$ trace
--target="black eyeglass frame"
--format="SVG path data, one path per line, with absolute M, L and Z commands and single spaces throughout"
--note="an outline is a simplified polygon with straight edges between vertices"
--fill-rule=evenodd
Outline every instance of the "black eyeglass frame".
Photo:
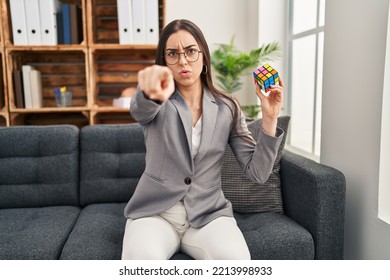
M 195 50 L 198 54 L 198 56 L 196 60 L 192 61 L 188 60 L 187 56 L 186 55 L 186 51 L 190 51 L 188 50 L 183 51 L 185 52 L 176 52 L 178 56 L 178 58 L 176 62 L 174 63 L 168 63 L 166 57 L 166 55 L 164 55 L 165 63 L 166 61 L 167 65 L 174 65 L 178 63 L 180 59 L 180 55 L 184 55 L 184 57 L 187 61 L 188 62 L 192 63 L 198 61 L 200 56 L 199 54 L 204 52 L 201 50 Z M 193 48 L 192 50 L 194 50 Z M 169 53 L 168 51 L 167 53 Z

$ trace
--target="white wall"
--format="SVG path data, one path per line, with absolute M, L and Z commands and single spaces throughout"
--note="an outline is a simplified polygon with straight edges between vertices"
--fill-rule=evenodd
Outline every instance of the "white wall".
M 326 5 L 323 94 L 321 162 L 339 169 L 345 174 L 347 183 L 346 219 L 345 226 L 345 259 L 390 259 L 390 226 L 377 218 L 379 173 L 381 117 L 384 79 L 384 68 L 389 0 L 353 0 L 331 1 L 327 0 Z
M 258 9 L 258 0 L 247 0 L 243 1 L 233 0 L 166 0 L 166 24 L 175 19 L 187 19 L 192 21 L 200 27 L 209 45 L 210 51 L 215 49 L 217 44 L 230 42 L 231 37 L 235 34 L 235 41 L 237 48 L 243 51 L 248 51 L 258 47 L 258 17 L 257 13 Z M 242 90 L 234 95 L 239 99 L 241 105 L 253 104 L 256 100 L 253 82 L 245 84 Z
M 276 41 L 280 43 L 283 52 L 287 53 L 288 49 L 288 41 L 286 35 L 288 31 L 287 29 L 288 19 L 288 11 L 286 3 L 286 0 L 259 0 L 259 30 L 259 37 L 258 44 L 268 43 L 274 41 Z M 287 70 L 287 57 L 283 57 L 279 60 L 271 63 L 274 68 L 277 69 L 280 74 L 285 82 L 288 80 L 286 72 Z
M 382 112 L 381 135 L 380 161 L 379 184 L 378 217 L 390 224 L 390 205 L 389 201 L 390 195 L 390 173 L 388 172 L 390 164 L 390 106 L 389 108 L 390 100 L 390 6 L 389 8 L 389 15 L 387 33 L 386 56 L 385 66 L 384 83 L 384 90 L 382 102 Z

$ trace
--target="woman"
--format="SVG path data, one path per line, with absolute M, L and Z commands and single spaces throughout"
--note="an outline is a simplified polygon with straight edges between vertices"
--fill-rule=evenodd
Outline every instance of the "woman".
M 231 147 L 247 177 L 254 181 L 262 183 L 266 181 L 272 169 L 283 132 L 276 125 L 282 102 L 283 82 L 273 87 L 266 98 L 256 86 L 256 93 L 261 100 L 263 116 L 262 129 L 258 143 L 254 141 L 247 127 L 244 116 L 238 105 L 231 97 L 220 92 L 212 84 L 209 49 L 201 30 L 193 23 L 186 20 L 175 20 L 166 26 L 161 35 L 157 50 L 156 64 L 139 72 L 138 77 L 138 88 L 131 101 L 130 110 L 133 118 L 141 124 L 144 130 L 146 150 L 146 167 L 134 194 L 124 210 L 127 220 L 123 244 L 122 259 L 169 259 L 174 253 L 181 251 L 196 259 L 250 259 L 250 254 L 244 238 L 235 221 L 231 203 L 225 198 L 221 189 L 221 167 L 227 144 Z

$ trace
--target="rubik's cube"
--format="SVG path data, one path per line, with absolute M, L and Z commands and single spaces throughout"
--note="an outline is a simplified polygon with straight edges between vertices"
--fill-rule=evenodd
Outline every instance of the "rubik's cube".
M 270 85 L 274 85 L 279 83 L 279 76 L 277 71 L 272 67 L 268 64 L 265 64 L 258 69 L 254 72 L 253 72 L 255 84 L 258 84 L 260 87 L 260 89 L 267 93 L 270 91 Z

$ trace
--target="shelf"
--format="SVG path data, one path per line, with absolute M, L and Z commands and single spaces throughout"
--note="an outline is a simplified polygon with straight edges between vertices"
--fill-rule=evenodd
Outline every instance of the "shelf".
M 142 51 L 146 50 L 146 51 L 150 50 L 154 50 L 155 51 L 157 47 L 157 45 L 151 45 L 153 44 L 145 45 L 138 45 L 132 44 L 126 45 L 120 44 L 122 45 L 116 44 L 93 44 L 88 48 L 94 51 L 95 50 L 135 50 Z
M 68 112 L 64 111 L 58 112 L 39 112 L 25 113 L 21 114 L 19 113 L 11 113 L 10 121 L 10 125 L 53 125 L 70 124 L 75 125 L 80 128 L 84 126 L 89 125 L 89 112 Z
M 5 72 L 6 74 L 5 67 L 5 62 L 3 52 L 3 50 L 0 50 L 0 76 L 1 74 L 0 83 L 0 111 L 4 112 L 5 111 L 8 109 L 8 103 L 6 84 L 6 77 Z
M 123 108 L 111 106 L 108 106 L 104 107 L 96 107 L 90 110 L 93 112 L 102 113 L 110 113 L 114 112 L 125 113 L 129 113 L 129 108 Z
M 117 6 L 117 0 L 92 0 L 87 2 L 87 6 L 88 14 L 87 18 L 88 34 L 92 35 L 88 37 L 88 45 L 91 47 L 95 45 L 105 44 L 109 46 L 115 45 L 119 45 L 118 21 Z M 159 10 L 159 29 L 160 33 L 165 23 L 165 0 L 158 0 Z
M 3 38 L 5 47 L 10 48 L 37 48 L 41 47 L 46 48 L 50 48 L 54 46 L 13 46 L 12 26 L 12 22 L 10 14 L 10 4 L 8 3 L 12 0 L 1 0 L 2 16 L 2 20 Z M 87 44 L 87 32 L 86 21 L 87 23 L 86 16 L 86 0 L 60 0 L 60 2 L 78 5 L 81 7 L 81 13 L 82 37 L 81 41 L 79 45 L 85 47 Z M 54 47 L 68 46 L 72 48 L 78 45 L 59 45 Z
M 88 69 L 86 61 L 88 56 L 84 50 L 64 50 L 60 52 L 56 52 L 52 50 L 42 50 L 36 51 L 7 50 L 8 80 L 13 81 L 14 71 L 21 70 L 23 65 L 30 65 L 41 72 L 42 84 L 43 106 L 42 111 L 47 107 L 56 107 L 54 95 L 54 89 L 60 87 L 66 86 L 72 93 L 72 106 L 87 106 L 88 102 L 88 85 L 87 81 L 88 75 Z M 16 103 L 16 90 L 13 83 L 9 83 L 8 87 L 10 95 L 10 109 L 11 111 L 22 106 Z
M 0 52 L 1 64 L 0 73 L 2 77 L 0 84 L 0 125 L 29 125 L 33 124 L 42 125 L 49 124 L 70 123 L 78 126 L 109 123 L 124 123 L 135 122 L 131 118 L 128 108 L 112 107 L 113 100 L 120 97 L 125 89 L 137 86 L 138 71 L 155 63 L 157 44 L 143 45 L 136 44 L 124 45 L 119 44 L 118 31 L 117 0 L 63 0 L 63 2 L 81 4 L 82 21 L 82 37 L 78 36 L 80 44 L 61 44 L 54 46 L 23 46 L 13 45 L 12 22 L 10 15 L 10 0 L 5 0 L 0 2 Z M 24 108 L 22 91 L 15 88 L 23 88 L 16 81 L 21 78 L 22 65 L 31 65 L 41 73 L 43 105 L 41 108 Z M 57 107 L 53 89 L 64 86 L 72 92 L 72 103 L 70 107 Z M 164 26 L 165 14 L 165 0 L 159 0 L 159 27 L 160 33 Z
M 155 59 L 155 49 L 145 49 L 141 52 L 136 49 L 118 49 L 114 52 L 111 50 L 103 49 L 101 50 L 91 50 L 90 55 L 90 71 L 91 75 L 90 86 L 93 98 L 93 106 L 111 106 L 114 98 L 117 98 L 121 96 L 123 90 L 130 87 L 136 87 L 138 81 L 137 79 L 138 71 L 153 64 Z
M 112 112 L 106 111 L 107 112 L 99 111 L 101 112 L 93 111 L 91 113 L 91 119 L 92 125 L 101 124 L 117 124 L 130 123 L 134 123 L 135 121 L 131 116 L 128 110 L 126 111 L 110 111 Z
M 8 52 L 12 51 L 27 52 L 43 52 L 41 51 L 48 52 L 57 52 L 78 51 L 87 51 L 87 49 L 86 45 L 70 44 L 69 45 L 65 45 L 47 46 L 17 46 L 11 45 L 6 48 Z
M 20 114 L 27 113 L 39 113 L 58 112 L 78 112 L 87 111 L 90 109 L 86 107 L 48 107 L 46 108 L 29 109 L 21 108 L 16 108 L 10 109 L 10 112 L 15 113 L 22 113 Z

